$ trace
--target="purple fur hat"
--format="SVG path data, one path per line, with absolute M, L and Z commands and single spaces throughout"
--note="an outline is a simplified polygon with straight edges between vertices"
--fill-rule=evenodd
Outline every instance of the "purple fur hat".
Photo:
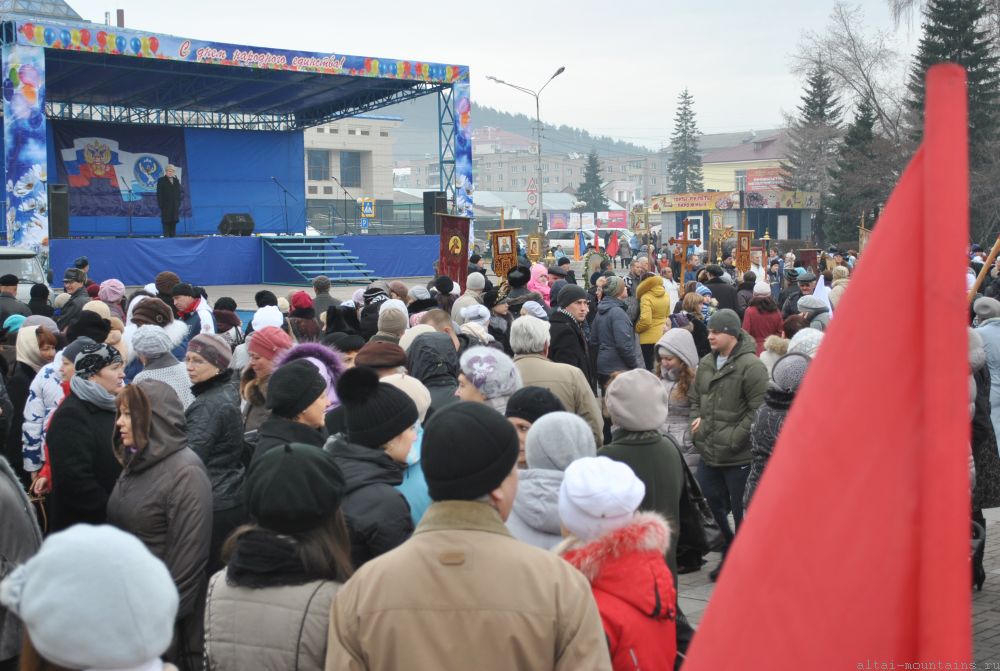
M 345 371 L 346 367 L 338 354 L 326 346 L 316 343 L 301 343 L 281 353 L 276 359 L 275 363 L 277 368 L 293 360 L 304 359 L 316 365 L 326 384 L 328 403 L 327 412 L 341 404 L 335 389 L 337 382 Z

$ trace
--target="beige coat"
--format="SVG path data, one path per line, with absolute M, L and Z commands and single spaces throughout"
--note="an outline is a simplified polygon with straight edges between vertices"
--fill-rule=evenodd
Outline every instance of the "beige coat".
M 339 593 L 331 612 L 327 671 L 406 669 L 444 671 L 514 671 L 518 670 L 611 671 L 611 664 L 598 610 L 585 577 L 561 558 L 512 538 L 494 507 L 479 502 L 449 501 L 431 504 L 411 539 L 396 549 L 365 564 Z
M 561 401 L 566 411 L 578 415 L 588 423 L 594 435 L 597 447 L 601 447 L 603 440 L 603 419 L 600 408 L 583 372 L 577 367 L 567 364 L 553 362 L 539 354 L 522 354 L 514 357 L 515 366 L 520 374 L 524 386 L 539 386 L 547 389 Z
M 205 662 L 207 671 L 243 671 L 249 669 L 264 671 L 321 671 L 327 651 L 327 633 L 331 603 L 342 585 L 331 581 L 314 581 L 299 585 L 254 589 L 227 585 L 224 568 L 210 579 L 205 616 Z
M 451 314 L 452 320 L 460 326 L 466 322 L 461 314 L 463 309 L 477 304 L 482 304 L 481 296 L 483 292 L 467 290 L 463 295 L 456 299 L 452 307 Z
M 834 309 L 836 309 L 841 299 L 846 291 L 850 281 L 849 279 L 839 279 L 834 281 L 833 281 L 831 289 L 829 293 L 828 298 Z

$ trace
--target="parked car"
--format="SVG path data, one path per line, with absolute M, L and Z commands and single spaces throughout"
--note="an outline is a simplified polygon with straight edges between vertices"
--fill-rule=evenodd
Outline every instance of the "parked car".
M 578 229 L 550 229 L 546 234 L 546 243 L 548 247 L 554 247 L 561 244 L 565 252 L 571 253 L 574 245 L 574 236 L 582 231 Z M 583 230 L 584 240 L 584 245 L 594 243 L 595 235 L 594 230 Z
M 8 247 L 0 247 L 0 275 L 13 274 L 19 278 L 17 293 L 18 300 L 27 303 L 30 299 L 30 292 L 31 286 L 37 283 L 46 284 L 46 278 L 39 258 L 32 250 Z

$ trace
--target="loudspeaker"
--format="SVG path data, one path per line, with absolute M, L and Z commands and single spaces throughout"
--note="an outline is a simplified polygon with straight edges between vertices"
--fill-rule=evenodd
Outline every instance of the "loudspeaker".
M 448 209 L 448 203 L 446 193 L 441 191 L 428 191 L 423 193 L 424 219 L 424 230 L 426 235 L 435 235 L 440 233 L 441 225 L 435 213 L 447 213 Z
M 250 236 L 254 231 L 255 224 L 251 215 L 247 213 L 230 213 L 224 215 L 218 227 L 219 233 L 223 235 Z
M 69 237 L 69 200 L 68 185 L 54 183 L 48 185 L 49 238 L 55 239 L 64 239 Z

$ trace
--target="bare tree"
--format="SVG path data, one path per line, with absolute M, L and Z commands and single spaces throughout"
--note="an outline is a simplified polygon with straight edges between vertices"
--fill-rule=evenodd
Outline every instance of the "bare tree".
M 902 23 L 910 23 L 915 13 L 921 13 L 924 5 L 924 0 L 887 0 L 893 19 L 897 26 Z M 1000 50 L 1000 0 L 983 0 L 987 10 L 987 16 L 986 20 L 993 37 L 994 48 Z
M 822 62 L 831 75 L 841 100 L 854 102 L 864 99 L 871 101 L 881 133 L 896 144 L 904 143 L 904 92 L 900 56 L 893 47 L 891 34 L 885 31 L 866 32 L 862 8 L 837 1 L 831 14 L 829 23 L 824 32 L 807 31 L 803 35 L 796 53 L 792 57 L 794 74 L 805 75 Z M 907 0 L 888 0 L 893 3 Z

